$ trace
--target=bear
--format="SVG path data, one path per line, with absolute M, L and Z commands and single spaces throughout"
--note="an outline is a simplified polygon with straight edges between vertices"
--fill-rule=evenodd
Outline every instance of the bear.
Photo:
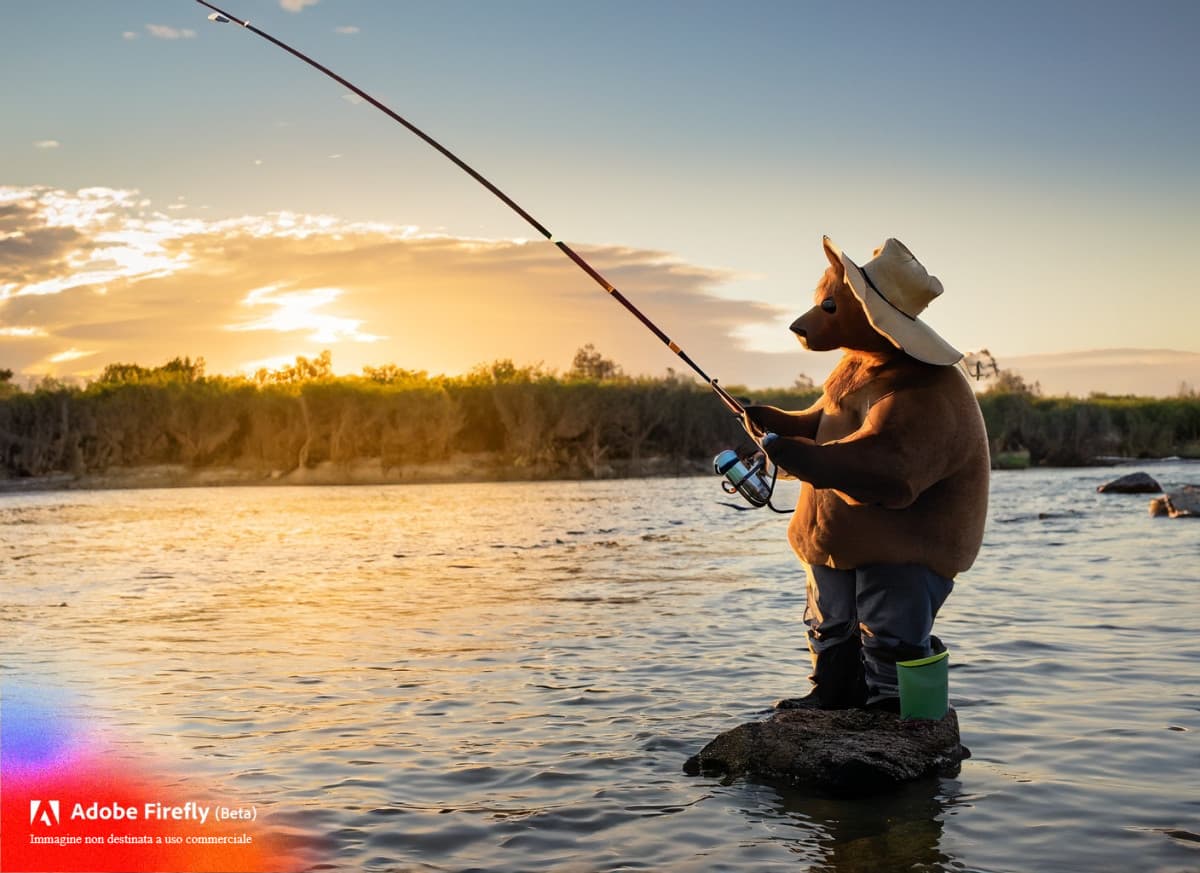
M 956 364 L 963 356 L 918 317 L 943 288 L 901 241 L 889 238 L 861 268 L 826 237 L 822 244 L 829 264 L 816 287 L 813 306 L 789 326 L 802 345 L 813 351 L 842 350 L 842 357 L 823 385 L 823 393 L 810 408 L 796 412 L 758 405 L 747 406 L 743 423 L 775 466 L 803 483 L 787 536 L 807 575 L 804 623 L 813 666 L 810 695 L 777 703 L 783 708 L 810 706 L 828 709 L 859 707 L 899 712 L 896 663 L 945 651 L 931 628 L 958 575 L 971 567 L 981 547 L 986 518 L 990 469 L 988 442 L 977 398 Z

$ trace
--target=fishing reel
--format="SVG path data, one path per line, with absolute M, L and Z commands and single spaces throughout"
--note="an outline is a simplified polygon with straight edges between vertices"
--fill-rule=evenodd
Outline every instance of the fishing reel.
M 768 505 L 773 492 L 773 483 L 766 474 L 767 460 L 765 453 L 758 451 L 742 456 L 732 449 L 727 449 L 718 454 L 714 460 L 715 473 L 724 477 L 720 487 L 729 495 L 739 494 L 756 509 Z
M 763 450 L 756 448 L 743 455 L 732 449 L 724 450 L 714 458 L 715 473 L 724 477 L 720 487 L 729 495 L 739 494 L 755 509 L 767 507 L 776 512 L 787 513 L 792 510 L 778 510 L 771 502 L 778 474 L 778 468 L 770 462 Z

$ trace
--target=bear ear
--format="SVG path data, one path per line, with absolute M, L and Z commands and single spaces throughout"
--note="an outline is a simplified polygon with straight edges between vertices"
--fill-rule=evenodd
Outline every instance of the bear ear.
M 839 252 L 837 252 L 828 237 L 823 237 L 823 249 L 830 264 L 836 271 L 839 276 L 844 276 L 844 266 Z

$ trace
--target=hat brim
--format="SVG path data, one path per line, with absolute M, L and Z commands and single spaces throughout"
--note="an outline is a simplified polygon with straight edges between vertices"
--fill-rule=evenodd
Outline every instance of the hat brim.
M 841 263 L 847 283 L 862 304 L 869 320 L 874 329 L 912 357 L 929 364 L 941 366 L 955 365 L 964 355 L 952 346 L 920 319 L 912 317 L 894 307 L 870 286 L 860 267 L 844 254 L 837 245 L 825 236 L 823 243 L 827 253 Z

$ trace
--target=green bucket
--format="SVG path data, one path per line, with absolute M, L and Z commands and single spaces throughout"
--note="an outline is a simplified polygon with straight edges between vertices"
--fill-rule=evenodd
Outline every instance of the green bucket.
M 939 720 L 948 712 L 948 649 L 937 654 L 924 658 L 897 663 L 901 718 Z

